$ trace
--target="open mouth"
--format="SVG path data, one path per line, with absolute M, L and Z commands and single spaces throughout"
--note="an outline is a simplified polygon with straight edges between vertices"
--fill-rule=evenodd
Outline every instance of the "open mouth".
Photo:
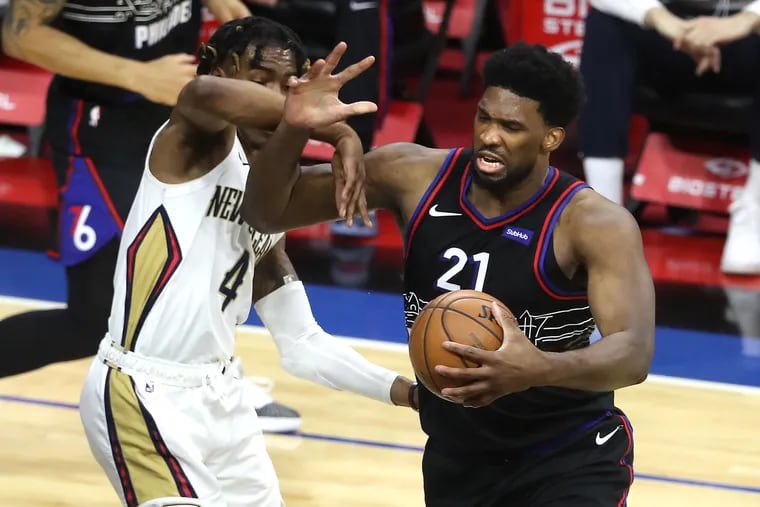
M 499 157 L 492 153 L 488 152 L 478 152 L 476 163 L 480 171 L 486 173 L 497 173 L 502 172 L 505 168 L 505 164 Z

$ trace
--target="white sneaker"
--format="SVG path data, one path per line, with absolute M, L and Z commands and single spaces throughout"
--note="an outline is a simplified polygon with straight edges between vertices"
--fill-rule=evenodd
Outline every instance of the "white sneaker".
M 263 377 L 247 377 L 254 400 L 254 407 L 262 426 L 262 430 L 267 433 L 289 433 L 297 431 L 301 427 L 302 421 L 300 414 L 295 410 L 274 401 L 270 394 L 274 384 L 273 380 Z
M 746 198 L 739 198 L 730 205 L 730 212 L 731 216 L 721 262 L 721 270 L 726 274 L 760 275 L 760 204 Z

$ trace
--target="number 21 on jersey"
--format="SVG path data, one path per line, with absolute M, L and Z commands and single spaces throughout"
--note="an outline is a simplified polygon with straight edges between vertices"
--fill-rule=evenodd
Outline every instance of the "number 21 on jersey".
M 462 272 L 468 263 L 475 264 L 475 274 L 472 289 L 482 292 L 490 258 L 490 254 L 486 252 L 480 252 L 470 256 L 462 249 L 455 247 L 451 247 L 444 251 L 441 258 L 453 262 L 450 268 L 443 273 L 437 280 L 436 284 L 438 288 L 449 291 L 454 291 L 462 289 L 461 285 L 451 282 L 452 279 Z

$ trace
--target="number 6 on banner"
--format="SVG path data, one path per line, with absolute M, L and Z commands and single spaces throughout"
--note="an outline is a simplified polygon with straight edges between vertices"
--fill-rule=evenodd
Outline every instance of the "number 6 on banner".
M 91 205 L 83 205 L 76 220 L 72 234 L 73 244 L 80 251 L 85 252 L 90 250 L 96 245 L 97 237 L 95 230 L 86 223 L 91 211 Z

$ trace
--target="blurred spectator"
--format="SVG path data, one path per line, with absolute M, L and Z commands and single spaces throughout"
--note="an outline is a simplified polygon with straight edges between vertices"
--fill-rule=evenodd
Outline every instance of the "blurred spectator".
M 588 16 L 580 68 L 587 84 L 588 102 L 579 124 L 580 146 L 584 159 L 584 169 L 588 183 L 607 198 L 619 203 L 623 201 L 623 160 L 628 150 L 627 142 L 635 83 L 644 82 L 666 96 L 688 91 L 724 93 L 730 91 L 750 94 L 755 97 L 751 135 L 751 153 L 750 172 L 743 196 L 732 203 L 730 224 L 722 260 L 722 271 L 741 274 L 760 274 L 760 99 L 760 38 L 757 34 L 760 24 L 760 1 L 696 0 L 589 0 L 592 8 Z
M 44 130 L 61 191 L 57 254 L 66 269 L 68 289 L 67 308 L 23 313 L 0 321 L 0 377 L 21 373 L 53 363 L 92 356 L 105 333 L 113 296 L 113 277 L 121 231 L 144 170 L 145 156 L 153 134 L 166 121 L 182 87 L 195 76 L 195 54 L 200 34 L 202 4 L 221 22 L 250 15 L 248 7 L 240 0 L 174 0 L 127 2 L 120 0 L 94 0 L 83 2 L 60 0 L 12 0 L 3 20 L 2 37 L 4 53 L 55 73 L 48 92 Z M 277 416 L 290 417 L 297 426 L 301 423 L 296 412 L 275 405 L 263 390 L 256 411 L 274 409 Z

